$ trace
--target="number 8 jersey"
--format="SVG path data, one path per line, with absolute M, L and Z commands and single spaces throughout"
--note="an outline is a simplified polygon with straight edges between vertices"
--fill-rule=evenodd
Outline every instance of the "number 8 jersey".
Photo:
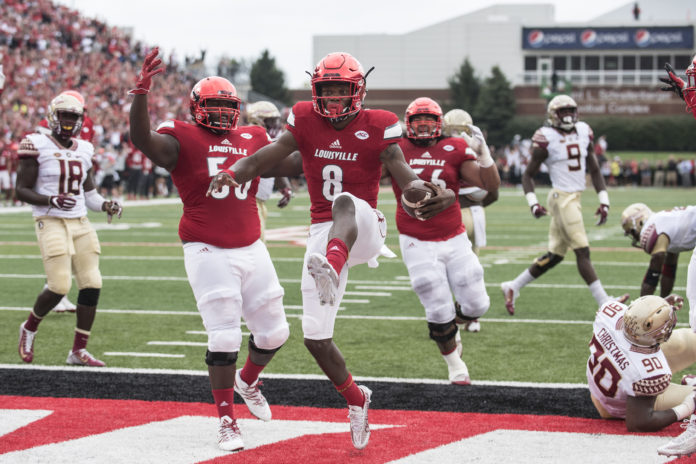
M 49 135 L 38 133 L 34 133 L 26 136 L 21 142 L 18 151 L 19 158 L 35 158 L 39 164 L 37 180 L 33 190 L 40 194 L 50 196 L 65 194 L 71 195 L 76 201 L 74 208 L 67 210 L 58 209 L 48 205 L 32 205 L 32 213 L 34 217 L 43 216 L 52 216 L 66 218 L 79 218 L 87 215 L 84 195 L 83 184 L 92 165 L 92 157 L 94 153 L 94 148 L 92 144 L 84 140 L 73 138 L 72 145 L 68 148 L 63 147 Z
M 575 129 L 570 132 L 564 132 L 552 127 L 545 126 L 538 129 L 532 139 L 533 143 L 547 150 L 548 156 L 544 161 L 549 170 L 552 187 L 567 192 L 577 192 L 585 190 L 586 159 L 588 155 L 588 146 L 593 140 L 593 132 L 589 125 L 579 120 L 575 125 Z
M 596 316 L 593 326 L 593 337 L 589 344 L 590 352 L 586 372 L 590 392 L 613 417 L 625 419 L 626 409 L 627 396 L 656 396 L 664 392 L 670 384 L 672 374 L 664 354 L 659 346 L 645 347 L 634 345 L 623 334 L 623 316 L 628 306 L 615 302 L 608 302 L 601 306 Z

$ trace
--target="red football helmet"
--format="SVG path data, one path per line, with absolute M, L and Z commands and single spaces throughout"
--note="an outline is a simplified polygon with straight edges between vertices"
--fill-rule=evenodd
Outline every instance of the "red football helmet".
M 366 75 L 361 64 L 350 54 L 342 52 L 336 52 L 329 54 L 320 60 L 316 66 L 311 80 L 313 107 L 316 112 L 322 116 L 335 120 L 340 120 L 361 110 L 366 92 Z M 351 102 L 349 107 L 329 100 L 337 100 L 337 96 L 322 96 L 322 85 L 331 83 L 346 83 L 349 89 L 348 95 L 344 98 L 350 98 Z
M 190 112 L 196 123 L 208 128 L 227 132 L 236 129 L 239 116 L 240 99 L 233 84 L 225 78 L 214 76 L 203 78 L 193 86 L 190 96 Z M 209 105 L 209 101 L 214 105 Z
M 432 139 L 440 137 L 441 133 L 443 113 L 438 103 L 431 99 L 426 97 L 420 97 L 409 104 L 406 110 L 404 120 L 406 127 L 407 137 L 411 139 Z M 431 115 L 435 117 L 435 121 L 427 121 L 419 122 L 416 126 L 428 126 L 428 132 L 415 131 L 411 124 L 411 119 L 418 115 Z

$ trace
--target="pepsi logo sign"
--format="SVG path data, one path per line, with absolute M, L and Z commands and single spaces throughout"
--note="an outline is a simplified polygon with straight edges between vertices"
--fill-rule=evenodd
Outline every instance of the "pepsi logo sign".
M 592 47 L 596 45 L 597 41 L 597 32 L 591 29 L 586 29 L 581 34 L 581 44 L 585 47 Z
M 634 41 L 638 47 L 647 47 L 650 42 L 650 32 L 645 29 L 638 29 L 634 35 Z
M 537 48 L 542 46 L 544 41 L 544 35 L 543 31 L 537 30 L 532 30 L 528 35 L 528 41 L 530 45 L 531 46 Z

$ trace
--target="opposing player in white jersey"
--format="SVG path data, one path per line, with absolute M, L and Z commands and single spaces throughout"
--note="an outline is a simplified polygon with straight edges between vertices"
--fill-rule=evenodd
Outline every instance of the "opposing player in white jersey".
M 586 369 L 587 380 L 592 401 L 601 417 L 607 419 L 624 419 L 628 430 L 634 432 L 646 432 L 659 430 L 675 422 L 690 416 L 694 410 L 694 391 L 692 386 L 671 383 L 672 374 L 696 363 L 696 335 L 688 329 L 673 330 L 677 321 L 676 311 L 681 307 L 683 300 L 674 294 L 666 299 L 652 295 L 637 298 L 629 307 L 613 300 L 603 304 L 597 312 L 593 326 L 593 336 L 589 344 L 590 352 Z
M 467 236 L 472 245 L 473 252 L 478 256 L 480 248 L 486 246 L 486 218 L 484 208 L 498 200 L 498 190 L 487 191 L 469 184 L 464 181 L 460 181 L 458 198 L 461 211 L 462 221 L 465 227 Z M 453 109 L 444 114 L 442 121 L 442 134 L 447 137 L 464 137 L 473 135 L 471 127 L 473 120 L 469 113 L 461 109 Z M 468 320 L 457 315 L 457 325 L 470 332 L 478 332 L 482 329 L 478 319 Z M 454 302 L 458 314 L 462 311 L 458 302 Z
M 47 286 L 39 295 L 27 320 L 20 325 L 18 350 L 22 361 L 29 363 L 34 359 L 34 341 L 40 322 L 68 292 L 72 282 L 71 269 L 79 289 L 76 312 L 77 321 L 73 345 L 66 362 L 73 365 L 104 366 L 103 362 L 95 358 L 85 349 L 95 317 L 102 281 L 99 266 L 100 246 L 97 235 L 87 217 L 87 210 L 106 212 L 110 223 L 113 215 L 121 216 L 121 207 L 117 202 L 105 200 L 96 190 L 92 175 L 92 159 L 94 149 L 91 143 L 74 137 L 80 133 L 83 111 L 82 102 L 73 96 L 62 94 L 51 100 L 47 114 L 51 134 L 34 133 L 23 138 L 18 151 L 20 160 L 16 192 L 18 199 L 32 205 L 35 227 L 47 279 Z
M 287 177 L 267 178 L 260 178 L 259 181 L 256 199 L 261 228 L 261 240 L 265 242 L 265 232 L 268 213 L 266 202 L 270 197 L 275 186 L 282 196 L 276 205 L 280 208 L 286 207 L 289 203 L 292 197 L 292 191 L 290 183 Z M 282 131 L 281 114 L 277 107 L 272 103 L 268 101 L 259 101 L 247 104 L 246 113 L 246 119 L 248 124 L 264 127 L 271 141 L 275 141 L 280 135 Z
M 600 203 L 596 213 L 599 218 L 596 225 L 606 224 L 609 208 L 609 199 L 593 148 L 593 132 L 589 125 L 578 120 L 577 103 L 568 95 L 558 95 L 549 102 L 547 112 L 547 125 L 537 130 L 533 137 L 532 158 L 523 175 L 522 184 L 532 215 L 537 219 L 550 213 L 548 252 L 535 260 L 533 264 L 513 280 L 501 284 L 507 311 L 513 316 L 515 309 L 515 300 L 522 288 L 561 262 L 569 248 L 575 252 L 578 270 L 599 306 L 612 299 L 605 291 L 591 262 L 589 244 L 583 222 L 580 198 L 586 183 L 586 169 L 590 175 Z M 541 206 L 535 194 L 534 176 L 538 173 L 542 163 L 548 165 L 552 186 L 547 199 L 548 210 Z M 626 294 L 616 300 L 622 303 L 628 299 L 630 295 Z
M 641 296 L 653 294 L 659 282 L 661 286 L 660 293 L 663 297 L 671 293 L 675 279 L 679 256 L 680 252 L 693 250 L 696 246 L 696 206 L 678 207 L 655 213 L 646 205 L 642 203 L 635 203 L 628 206 L 623 212 L 621 218 L 621 224 L 626 236 L 632 238 L 632 245 L 643 250 L 651 256 L 650 263 L 641 286 Z M 687 293 L 692 309 L 696 303 L 696 271 L 691 268 L 695 266 L 693 254 L 687 277 Z M 692 310 L 690 314 L 690 322 L 694 315 Z

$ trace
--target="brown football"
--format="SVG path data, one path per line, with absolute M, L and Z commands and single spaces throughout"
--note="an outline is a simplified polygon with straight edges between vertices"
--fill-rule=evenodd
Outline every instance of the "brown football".
M 415 209 L 417 202 L 430 198 L 435 195 L 435 192 L 429 187 L 425 185 L 425 181 L 418 179 L 408 183 L 403 189 L 401 199 L 401 204 L 403 208 L 409 216 L 416 218 Z

